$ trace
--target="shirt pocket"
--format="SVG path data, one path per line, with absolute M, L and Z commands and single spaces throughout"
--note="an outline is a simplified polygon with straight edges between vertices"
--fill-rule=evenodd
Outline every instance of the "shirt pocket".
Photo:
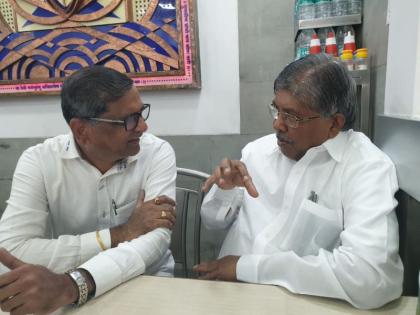
M 126 223 L 131 215 L 136 205 L 137 201 L 138 200 L 132 200 L 120 206 L 117 206 L 113 212 L 112 223 L 112 227 L 120 225 Z
M 306 199 L 304 199 L 301 203 L 296 215 L 291 224 L 289 230 L 283 243 L 282 249 L 291 250 L 300 256 L 311 255 L 316 255 L 321 248 L 331 251 L 340 243 L 340 235 L 342 229 L 338 214 L 338 209 L 332 209 Z

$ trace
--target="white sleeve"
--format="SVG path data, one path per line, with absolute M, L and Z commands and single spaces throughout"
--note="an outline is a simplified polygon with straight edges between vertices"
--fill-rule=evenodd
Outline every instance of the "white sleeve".
M 202 221 L 205 227 L 210 230 L 220 229 L 224 229 L 231 225 L 236 218 L 241 206 L 243 198 L 243 189 L 239 188 L 235 188 L 230 190 L 223 190 L 216 186 L 218 185 L 214 185 L 204 199 L 201 209 L 201 215 Z
M 170 230 L 163 228 L 158 228 L 131 241 L 122 243 L 115 247 L 100 253 L 79 267 L 89 271 L 96 283 L 96 297 L 126 281 L 134 277 L 144 273 L 149 266 L 160 259 L 167 251 L 170 244 L 171 234 Z M 158 151 L 153 155 L 151 168 L 147 178 L 145 188 L 146 196 L 145 200 L 149 200 L 159 195 L 166 195 L 175 200 L 176 180 L 176 164 L 174 151 L 168 143 L 164 142 Z
M 36 151 L 31 148 L 23 153 L 18 162 L 14 173 L 10 197 L 7 202 L 7 206 L 0 222 L 0 245 L 24 262 L 43 265 L 56 272 L 63 272 L 75 267 L 100 252 L 100 248 L 97 243 L 95 233 L 87 233 L 80 235 L 62 235 L 55 239 L 49 239 L 51 232 L 49 228 L 49 211 L 44 179 L 40 162 L 41 156 L 37 155 Z M 1 273 L 9 270 L 0 264 Z
M 398 188 L 394 165 L 378 161 L 361 166 L 348 168 L 343 175 L 342 199 L 344 215 L 344 229 L 340 236 L 341 245 L 331 252 L 322 249 L 315 255 L 301 257 L 290 251 L 269 255 L 245 255 L 240 258 L 237 267 L 237 276 L 239 280 L 250 282 L 272 284 L 284 286 L 293 292 L 344 299 L 359 308 L 366 309 L 379 307 L 401 295 L 402 289 L 403 267 L 398 254 L 398 225 L 394 210 L 396 202 L 393 196 Z

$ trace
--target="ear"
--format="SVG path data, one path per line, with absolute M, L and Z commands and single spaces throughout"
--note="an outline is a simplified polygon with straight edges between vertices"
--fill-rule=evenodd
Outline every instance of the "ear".
M 340 113 L 336 113 L 331 117 L 332 121 L 332 123 L 329 130 L 329 137 L 330 139 L 335 137 L 342 129 L 344 127 L 345 121 L 345 117 L 344 115 Z
M 70 128 L 73 134 L 76 141 L 80 146 L 89 142 L 89 135 L 90 137 L 89 127 L 87 122 L 79 118 L 72 118 L 69 123 Z

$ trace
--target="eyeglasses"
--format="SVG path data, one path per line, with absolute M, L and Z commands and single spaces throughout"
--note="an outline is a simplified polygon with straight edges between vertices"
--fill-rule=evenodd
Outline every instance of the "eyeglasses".
M 296 116 L 280 110 L 276 107 L 274 103 L 272 103 L 267 107 L 269 107 L 269 111 L 272 117 L 276 120 L 281 116 L 281 117 L 286 125 L 291 128 L 297 128 L 299 127 L 299 123 L 308 121 L 319 118 L 322 116 L 317 116 L 301 118 Z
M 101 118 L 87 118 L 88 120 L 95 121 L 110 123 L 118 125 L 122 125 L 124 126 L 126 131 L 132 131 L 137 128 L 140 117 L 145 121 L 148 119 L 150 113 L 150 109 L 151 105 L 149 104 L 143 104 L 142 108 L 139 112 L 131 114 L 122 120 L 116 120 Z

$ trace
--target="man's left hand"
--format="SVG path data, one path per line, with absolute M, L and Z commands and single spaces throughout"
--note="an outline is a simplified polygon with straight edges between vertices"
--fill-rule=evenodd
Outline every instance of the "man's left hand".
M 57 274 L 42 266 L 23 263 L 4 249 L 0 248 L 0 263 L 12 270 L 0 276 L 0 303 L 2 312 L 9 312 L 13 315 L 28 314 L 47 314 L 65 305 L 76 301 L 78 297 L 78 290 L 76 286 L 68 276 L 64 274 Z
M 216 280 L 233 281 L 237 281 L 236 274 L 236 269 L 237 263 L 240 257 L 241 256 L 226 256 L 220 259 L 202 263 L 193 267 L 193 271 L 200 273 L 199 279 L 208 280 Z

